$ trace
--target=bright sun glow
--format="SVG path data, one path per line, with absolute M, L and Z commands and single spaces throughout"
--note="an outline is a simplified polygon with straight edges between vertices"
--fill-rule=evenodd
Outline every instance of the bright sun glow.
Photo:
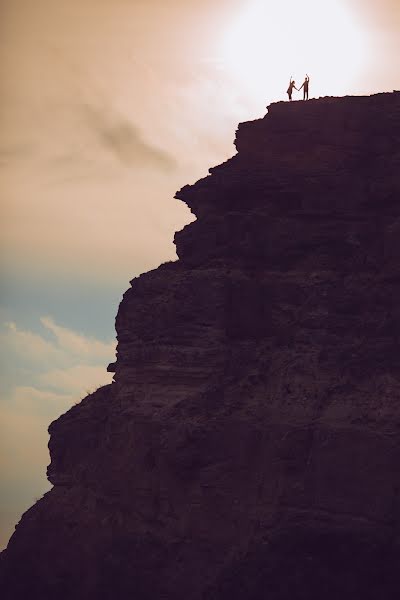
M 284 98 L 289 78 L 293 75 L 299 87 L 307 72 L 311 78 L 311 96 L 354 94 L 366 60 L 368 44 L 367 36 L 344 0 L 245 0 L 245 7 L 235 17 L 225 32 L 220 49 L 220 59 L 225 70 L 235 78 L 246 96 L 253 98 L 260 95 L 269 98 Z

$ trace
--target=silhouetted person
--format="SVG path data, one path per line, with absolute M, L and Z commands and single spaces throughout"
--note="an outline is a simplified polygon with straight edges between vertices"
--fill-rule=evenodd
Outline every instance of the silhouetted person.
M 300 91 L 303 87 L 303 100 L 308 100 L 309 98 L 309 83 L 310 79 L 308 75 L 306 75 L 305 79 L 301 87 L 300 86 Z
M 288 98 L 289 96 L 289 101 L 292 101 L 292 98 L 293 88 L 297 90 L 297 89 L 295 85 L 295 81 L 290 78 L 290 81 L 289 86 L 287 90 Z

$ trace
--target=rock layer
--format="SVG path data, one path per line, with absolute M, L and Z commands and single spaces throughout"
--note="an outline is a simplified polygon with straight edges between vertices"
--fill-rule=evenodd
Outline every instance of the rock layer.
M 120 305 L 116 321 L 118 348 L 114 382 L 90 395 L 51 425 L 49 480 L 55 486 L 24 515 L 1 559 L 0 576 L 5 598 L 180 600 L 312 600 L 397 598 L 400 581 L 400 480 L 398 467 L 400 456 L 400 92 L 366 97 L 331 98 L 271 105 L 265 118 L 240 125 L 236 140 L 237 154 L 193 186 L 187 186 L 177 194 L 198 218 L 175 236 L 179 259 L 133 280 Z

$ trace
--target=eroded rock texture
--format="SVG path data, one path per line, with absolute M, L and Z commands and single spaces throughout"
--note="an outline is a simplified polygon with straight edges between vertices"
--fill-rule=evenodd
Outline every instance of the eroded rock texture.
M 400 93 L 272 104 L 265 118 L 240 125 L 236 141 L 238 154 L 193 186 L 183 188 L 178 194 L 198 218 L 175 236 L 179 260 L 136 278 L 125 294 L 117 315 L 118 351 L 114 383 L 95 392 L 51 425 L 49 478 L 55 487 L 24 515 L 1 561 L 3 599 L 185 600 L 395 600 L 400 594 L 399 531 L 400 503 Z

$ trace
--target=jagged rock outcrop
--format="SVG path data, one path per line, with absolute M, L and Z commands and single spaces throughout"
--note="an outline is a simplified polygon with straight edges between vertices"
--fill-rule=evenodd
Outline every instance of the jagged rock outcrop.
M 1 559 L 1 579 L 4 599 L 145 600 L 356 600 L 397 599 L 400 581 L 400 92 L 366 97 L 333 98 L 271 105 L 265 118 L 240 125 L 236 138 L 237 155 L 210 171 L 211 175 L 177 193 L 198 218 L 175 236 L 179 259 L 133 280 L 121 303 L 116 322 L 118 349 L 114 383 L 93 393 L 51 425 L 49 478 L 55 487 L 25 514 Z

